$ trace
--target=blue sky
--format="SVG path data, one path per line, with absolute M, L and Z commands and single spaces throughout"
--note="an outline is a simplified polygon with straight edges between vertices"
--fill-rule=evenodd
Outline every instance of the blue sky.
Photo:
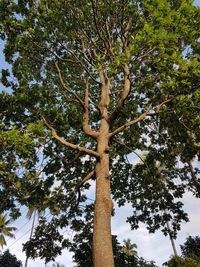
M 155 260 L 159 266 L 168 259 L 172 254 L 172 250 L 170 242 L 168 237 L 164 237 L 162 233 L 159 231 L 154 234 L 149 234 L 143 224 L 141 224 L 139 230 L 131 231 L 129 226 L 126 222 L 126 218 L 130 213 L 130 208 L 131 207 L 127 206 L 122 208 L 116 208 L 116 216 L 112 220 L 112 228 L 113 234 L 118 235 L 118 238 L 122 243 L 123 239 L 131 238 L 132 242 L 136 243 L 138 247 L 138 251 L 139 255 L 143 257 L 147 260 Z M 200 215 L 200 208 L 199 210 L 200 203 L 199 199 L 195 199 L 190 193 L 186 193 L 184 199 L 184 205 L 185 211 L 189 213 L 190 222 L 182 224 L 182 229 L 179 233 L 176 241 L 178 252 L 180 253 L 179 245 L 184 243 L 185 240 L 188 235 L 199 235 Z M 8 240 L 7 248 L 13 253 L 20 259 L 24 262 L 25 260 L 25 255 L 22 251 L 22 243 L 26 242 L 30 234 L 31 222 L 28 222 L 25 216 L 17 221 L 16 225 L 19 230 L 16 233 L 16 239 L 14 240 L 12 239 Z M 72 267 L 72 254 L 65 250 L 60 257 L 55 260 L 65 265 L 65 267 Z M 43 267 L 45 266 L 43 261 L 37 259 L 34 261 L 30 260 L 28 266 L 31 267 Z M 2 43 L 0 43 L 0 68 L 4 68 L 8 66 L 4 62 L 2 51 Z M 71 238 L 73 233 L 66 229 L 64 234 Z M 195 3 L 196 5 L 200 5 L 200 0 L 196 0 Z M 0 92 L 2 88 L 1 86 Z M 91 196 L 93 198 L 95 197 Z

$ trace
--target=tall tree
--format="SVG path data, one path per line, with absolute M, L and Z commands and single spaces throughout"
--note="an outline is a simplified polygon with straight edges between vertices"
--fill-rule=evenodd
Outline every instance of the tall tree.
M 16 230 L 16 228 L 12 226 L 9 226 L 9 225 L 11 222 L 11 220 L 6 218 L 6 214 L 0 214 L 0 245 L 2 248 L 5 244 L 6 246 L 6 241 L 5 237 L 14 238 L 15 236 L 12 232 Z
M 199 8 L 193 6 L 193 1 L 189 0 L 178 1 L 168 0 L 153 1 L 87 0 L 80 1 L 64 0 L 59 1 L 41 0 L 25 0 L 16 2 L 11 0 L 2 0 L 0 4 L 0 22 L 1 36 L 5 43 L 4 51 L 7 62 L 12 65 L 12 74 L 7 70 L 2 70 L 2 83 L 12 89 L 12 94 L 2 93 L 1 98 L 2 123 L 1 158 L 3 171 L 2 194 L 6 196 L 3 208 L 14 210 L 16 201 L 28 206 L 29 202 L 36 202 L 47 205 L 52 209 L 56 208 L 58 214 L 48 223 L 42 218 L 37 232 L 44 238 L 43 249 L 35 250 L 35 255 L 50 259 L 67 244 L 55 226 L 66 227 L 75 216 L 82 216 L 78 203 L 85 201 L 86 197 L 80 195 L 80 188 L 88 189 L 88 180 L 95 177 L 96 187 L 93 240 L 94 267 L 114 266 L 110 221 L 113 204 L 110 195 L 120 205 L 130 202 L 133 207 L 133 214 L 128 220 L 133 228 L 137 228 L 140 220 L 146 223 L 151 233 L 161 226 L 163 231 L 167 233 L 166 221 L 171 221 L 174 237 L 182 220 L 188 220 L 182 208 L 182 203 L 176 199 L 181 198 L 188 187 L 194 190 L 197 197 L 199 184 L 197 170 L 188 165 L 194 157 L 199 157 L 199 105 L 200 98 L 198 77 L 199 32 L 200 21 Z M 127 145 L 133 151 L 137 149 L 148 152 L 144 167 L 140 163 L 134 168 L 126 161 Z M 168 180 L 165 184 L 160 177 L 156 164 L 157 160 L 165 163 Z M 54 248 L 51 255 L 47 249 L 47 244 Z M 162 217 L 165 209 L 169 210 L 169 216 Z M 189 172 L 196 177 L 195 182 L 189 177 Z M 55 241 L 61 241 L 60 249 Z M 182 162 L 182 167 L 177 166 L 178 161 Z M 182 180 L 177 182 L 178 176 Z M 79 196 L 76 201 L 76 192 Z

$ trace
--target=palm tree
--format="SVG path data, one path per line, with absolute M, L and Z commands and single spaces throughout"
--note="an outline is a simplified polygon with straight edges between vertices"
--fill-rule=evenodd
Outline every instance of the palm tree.
M 137 245 L 130 242 L 132 241 L 128 238 L 127 240 L 123 240 L 124 245 L 122 247 L 122 252 L 123 252 L 125 256 L 126 266 L 128 267 L 132 266 L 133 262 L 135 267 L 136 264 L 134 263 L 136 262 L 138 257 L 136 249 L 137 249 Z
M 0 245 L 3 249 L 3 246 L 7 244 L 5 238 L 5 236 L 12 238 L 15 238 L 14 234 L 11 232 L 14 231 L 17 229 L 14 227 L 8 226 L 11 222 L 11 220 L 6 218 L 7 215 L 5 214 L 0 214 Z
M 30 221 L 32 217 L 33 218 L 32 220 L 31 233 L 30 231 L 29 241 L 32 238 L 33 232 L 34 231 L 36 216 L 38 212 L 38 219 L 44 211 L 39 208 L 32 206 L 31 207 L 30 206 L 26 216 Z M 24 267 L 27 267 L 28 266 L 28 262 L 29 256 L 26 256 L 25 264 Z
M 137 245 L 130 242 L 132 241 L 128 238 L 127 240 L 123 240 L 124 245 L 122 247 L 122 252 L 128 256 L 131 256 L 138 257 L 136 249 L 137 249 Z

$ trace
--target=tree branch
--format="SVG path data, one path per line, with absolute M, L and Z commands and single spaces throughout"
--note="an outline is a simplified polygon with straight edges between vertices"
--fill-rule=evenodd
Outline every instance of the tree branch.
M 93 18 L 95 29 L 96 27 L 97 34 L 102 41 L 105 47 L 105 49 L 107 52 L 107 56 L 110 57 L 109 53 L 110 51 L 111 53 L 110 48 L 105 41 L 105 36 L 102 36 L 101 32 L 103 31 L 102 27 L 100 32 L 99 26 L 100 22 L 97 21 L 97 15 L 98 17 L 97 11 L 98 13 L 97 5 L 97 3 L 95 7 L 95 3 L 94 0 L 90 0 L 92 5 L 93 14 Z
M 156 113 L 160 113 L 160 111 L 163 105 L 165 105 L 167 103 L 172 101 L 175 97 L 172 97 L 168 99 L 159 104 L 156 109 Z
M 94 174 L 95 174 L 95 170 L 93 170 L 87 174 L 82 180 L 77 187 L 77 188 L 81 188 L 84 184 L 86 182 L 91 179 Z
M 127 98 L 130 92 L 131 87 L 131 83 L 129 77 L 129 71 L 128 66 L 129 65 L 125 64 L 124 69 L 124 88 L 122 92 L 120 100 L 118 102 L 114 111 L 108 119 L 110 123 L 115 119 L 116 119 L 119 114 L 121 110 L 124 105 L 125 101 Z
M 85 70 L 88 75 L 95 83 L 99 84 L 99 82 L 92 76 L 90 72 L 87 68 L 79 58 L 80 57 L 78 57 L 71 51 L 63 44 L 60 42 L 59 42 L 62 47 L 74 57 L 77 61 L 77 63 L 79 63 L 83 69 L 84 70 Z M 82 54 L 82 51 L 81 52 Z
M 138 117 L 128 122 L 116 129 L 112 132 L 111 132 L 109 136 L 110 138 L 117 134 L 121 132 L 128 127 L 142 120 L 147 116 L 150 116 L 160 113 L 162 106 L 171 101 L 175 98 L 174 97 L 169 99 L 168 99 L 159 104 L 156 108 L 156 112 L 152 113 L 153 112 L 150 112 L 151 105 L 147 110 L 147 111 L 142 114 Z
M 147 111 L 142 114 L 138 117 L 128 122 L 116 129 L 112 132 L 109 134 L 109 138 L 110 138 L 117 134 L 121 132 L 128 127 L 144 119 L 149 112 L 149 108 Z
M 64 89 L 74 96 L 76 100 L 80 103 L 83 109 L 84 109 L 84 103 L 80 97 L 74 92 L 69 89 L 65 84 L 62 77 L 61 71 L 57 63 L 55 63 L 55 64 L 58 74 L 59 79 L 61 84 Z
M 42 118 L 46 126 L 51 130 L 52 136 L 54 138 L 61 143 L 67 147 L 68 147 L 74 150 L 81 152 L 83 152 L 91 156 L 93 156 L 97 158 L 101 157 L 100 156 L 99 153 L 96 152 L 96 151 L 79 146 L 71 143 L 67 141 L 62 137 L 58 136 L 57 132 L 56 132 L 55 128 L 52 127 L 46 120 L 42 115 Z
M 76 206 L 76 208 L 79 204 L 81 196 L 81 192 L 80 189 L 84 184 L 84 183 L 90 179 L 91 179 L 95 172 L 94 170 L 92 171 L 86 175 L 83 179 L 78 185 L 76 189 L 76 191 L 78 194 L 78 196 Z
M 158 105 L 155 112 L 149 113 L 148 112 L 147 116 L 154 116 L 161 112 L 160 109 L 161 111 L 162 106 L 171 101 L 176 97 L 171 97 L 173 98 L 170 98 L 164 101 L 160 104 Z
M 123 141 L 116 139 L 118 138 L 113 138 L 113 141 L 117 143 L 122 146 L 123 146 L 129 150 L 130 152 L 135 154 L 141 161 L 142 162 L 146 165 L 146 163 L 138 153 L 134 151 L 128 146 L 122 142 Z
M 89 125 L 89 93 L 88 80 L 86 80 L 85 83 L 85 93 L 84 106 L 83 123 L 83 129 L 85 133 L 89 136 L 93 138 L 97 138 L 99 135 L 99 133 L 91 129 Z

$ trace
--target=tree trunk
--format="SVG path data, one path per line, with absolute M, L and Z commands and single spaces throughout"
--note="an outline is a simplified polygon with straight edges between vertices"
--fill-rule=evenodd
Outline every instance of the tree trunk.
M 166 223 L 166 224 L 168 231 L 170 239 L 171 242 L 174 255 L 174 256 L 178 256 L 176 248 L 175 242 L 172 236 L 171 235 L 171 230 L 170 225 L 168 220 Z M 168 214 L 168 210 L 167 209 L 163 212 L 166 214 Z
M 32 237 L 35 224 L 36 214 L 36 210 L 34 210 L 33 217 L 32 225 L 31 230 L 31 231 L 29 239 L 29 241 Z M 27 255 L 26 257 L 25 263 L 24 267 L 27 267 L 28 265 L 28 261 L 29 257 Z
M 102 152 L 101 157 L 99 161 L 96 166 L 96 197 L 95 204 L 94 221 L 93 244 L 93 257 L 94 267 L 113 267 L 114 265 L 112 246 L 111 229 L 111 219 L 112 203 L 110 195 L 110 189 L 109 166 L 109 154 L 105 152 Z M 104 140 L 99 141 L 98 148 L 99 146 L 99 153 L 104 147 L 104 151 L 107 147 L 107 143 L 104 138 Z
M 96 165 L 95 171 L 96 177 L 96 194 L 95 203 L 94 220 L 93 243 L 93 259 L 94 267 L 114 267 L 114 262 L 112 245 L 111 228 L 111 218 L 112 206 L 113 206 L 110 194 L 110 188 L 109 165 L 109 124 L 107 118 L 107 107 L 109 103 L 109 84 L 107 85 L 104 84 L 102 91 L 102 95 L 101 102 L 99 106 L 101 111 L 101 123 L 99 132 L 99 136 L 97 140 L 97 151 L 100 155 L 100 159 L 98 161 Z
M 174 255 L 174 256 L 178 256 L 176 248 L 175 242 L 170 233 L 170 226 L 168 220 L 166 224 L 169 231 L 169 235 L 172 246 L 173 251 Z

